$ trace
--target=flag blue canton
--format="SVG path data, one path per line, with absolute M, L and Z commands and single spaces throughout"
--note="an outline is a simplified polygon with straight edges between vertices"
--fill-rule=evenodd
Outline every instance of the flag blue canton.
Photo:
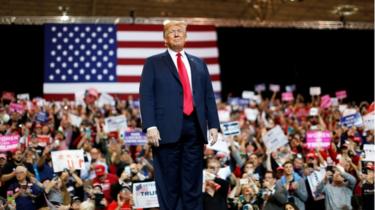
M 107 24 L 47 24 L 45 27 L 45 44 L 44 79 L 45 83 L 71 83 L 94 82 L 117 82 L 116 70 L 117 58 L 116 54 L 117 46 L 115 25 Z

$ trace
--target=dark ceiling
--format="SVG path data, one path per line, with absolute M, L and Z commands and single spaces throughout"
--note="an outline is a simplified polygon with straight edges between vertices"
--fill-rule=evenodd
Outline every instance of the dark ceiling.
M 58 16 L 62 13 L 57 7 L 62 6 L 69 7 L 68 11 L 68 15 L 75 16 L 102 16 L 127 17 L 134 11 L 135 17 L 193 17 L 214 18 L 275 21 L 336 21 L 340 20 L 340 16 L 332 12 L 338 5 L 351 5 L 355 7 L 356 12 L 352 15 L 345 17 L 347 21 L 374 23 L 374 0 L 0 0 L 0 16 Z M 346 8 L 345 11 L 350 12 L 354 8 Z

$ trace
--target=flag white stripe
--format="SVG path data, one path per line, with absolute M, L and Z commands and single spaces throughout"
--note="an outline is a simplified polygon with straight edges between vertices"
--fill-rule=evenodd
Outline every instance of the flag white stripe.
M 99 91 L 101 92 L 114 93 L 120 93 L 122 94 L 126 93 L 135 94 L 139 94 L 139 87 L 140 83 L 120 83 L 116 82 L 118 83 L 46 83 L 43 85 L 43 89 L 45 94 L 61 94 L 72 93 L 72 89 L 74 93 L 75 92 L 84 91 L 90 88 L 95 88 Z M 221 85 L 220 81 L 213 81 L 212 83 L 214 91 L 217 92 L 221 91 Z
M 126 58 L 131 59 L 138 58 L 144 58 L 157 54 L 161 53 L 165 51 L 165 48 L 119 48 L 117 51 L 117 57 L 120 58 Z M 211 48 L 185 48 L 185 51 L 190 54 L 194 55 L 201 58 L 214 58 L 218 57 L 218 50 L 215 46 Z
M 118 76 L 140 76 L 142 72 L 143 66 L 144 65 L 119 65 L 117 66 L 117 70 L 116 72 Z M 210 75 L 215 75 L 220 74 L 220 69 L 219 64 L 209 64 L 211 65 L 207 65 L 209 72 Z
M 117 40 L 120 41 L 148 42 L 153 41 L 158 41 L 163 42 L 163 33 L 162 31 L 158 32 L 135 31 L 121 31 L 117 32 Z M 202 41 L 217 41 L 217 36 L 215 31 L 205 31 L 203 32 L 188 32 L 187 35 L 187 39 L 189 42 Z

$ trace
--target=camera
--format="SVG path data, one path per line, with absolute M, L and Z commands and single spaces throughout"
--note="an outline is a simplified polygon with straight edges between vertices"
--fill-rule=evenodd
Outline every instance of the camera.
M 104 194 L 100 193 L 95 193 L 94 196 L 95 206 L 98 208 L 104 208 L 106 207 L 102 204 L 101 203 L 102 199 L 104 198 Z
M 332 176 L 328 176 L 328 182 L 331 183 L 332 183 L 333 179 L 333 177 Z

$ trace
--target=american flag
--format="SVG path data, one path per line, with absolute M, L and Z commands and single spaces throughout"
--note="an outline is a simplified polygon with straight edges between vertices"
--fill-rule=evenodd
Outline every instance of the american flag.
M 44 81 L 43 85 L 44 97 L 50 100 L 60 100 L 63 98 L 74 99 L 76 93 L 81 93 L 90 88 L 96 88 L 99 92 L 107 93 L 125 100 L 130 95 L 138 99 L 139 94 L 139 83 L 145 58 L 165 51 L 163 36 L 163 25 L 113 24 L 45 24 Z M 217 37 L 215 26 L 199 25 L 188 25 L 188 41 L 185 48 L 186 52 L 202 58 L 207 63 L 214 90 L 217 94 L 221 91 L 220 70 L 218 58 Z

